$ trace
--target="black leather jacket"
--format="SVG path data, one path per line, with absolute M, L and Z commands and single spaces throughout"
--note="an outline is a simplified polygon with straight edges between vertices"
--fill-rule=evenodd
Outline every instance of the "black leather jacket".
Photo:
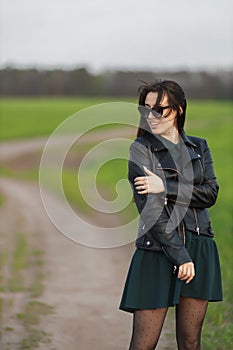
M 181 138 L 181 156 L 179 165 L 174 159 L 164 143 L 157 137 L 148 132 L 143 136 L 138 138 L 131 144 L 130 149 L 129 169 L 128 176 L 134 195 L 134 197 L 140 216 L 138 235 L 136 242 L 136 247 L 144 249 L 162 251 L 170 258 L 174 265 L 178 266 L 184 263 L 192 261 L 185 247 L 185 233 L 187 229 L 196 233 L 213 237 L 213 231 L 211 227 L 208 210 L 215 203 L 218 192 L 218 185 L 214 174 L 211 156 L 206 140 L 201 138 L 188 136 L 182 131 L 180 134 Z M 136 192 L 134 184 L 134 179 L 139 176 L 146 176 L 142 166 L 145 166 L 163 179 L 165 189 L 164 193 L 143 195 Z

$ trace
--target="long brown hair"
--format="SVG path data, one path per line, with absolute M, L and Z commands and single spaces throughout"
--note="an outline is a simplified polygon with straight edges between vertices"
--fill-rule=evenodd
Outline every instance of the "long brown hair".
M 158 94 L 156 102 L 158 106 L 166 94 L 168 98 L 168 102 L 172 109 L 177 111 L 177 116 L 176 121 L 178 130 L 180 133 L 183 129 L 185 121 L 185 117 L 186 113 L 187 103 L 184 91 L 179 84 L 174 81 L 170 80 L 156 80 L 152 83 L 148 83 L 144 82 L 138 89 L 139 95 L 139 105 L 145 105 L 146 96 L 150 92 L 155 92 Z M 142 124 L 146 122 L 141 119 L 137 134 L 137 136 L 141 136 L 145 134 L 147 128 Z M 183 109 L 181 113 L 180 107 Z

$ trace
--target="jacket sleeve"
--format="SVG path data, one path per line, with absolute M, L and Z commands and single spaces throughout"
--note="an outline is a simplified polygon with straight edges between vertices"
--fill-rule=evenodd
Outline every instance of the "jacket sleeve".
M 214 172 L 212 159 L 208 145 L 206 140 L 202 140 L 204 149 L 203 153 L 204 167 L 203 169 L 204 173 L 204 179 L 201 185 L 193 185 L 185 183 L 173 181 L 167 178 L 166 185 L 166 195 L 168 199 L 179 202 L 185 205 L 198 208 L 208 208 L 214 205 L 216 201 L 219 187 L 216 181 L 216 178 Z
M 183 239 L 178 235 L 177 226 L 171 224 L 170 230 L 168 227 L 169 216 L 164 206 L 164 201 L 165 193 L 155 194 L 149 194 L 145 195 L 136 193 L 134 182 L 134 178 L 141 176 L 145 176 L 143 169 L 143 165 L 151 169 L 152 165 L 148 153 L 147 147 L 135 141 L 130 148 L 129 170 L 128 177 L 133 191 L 136 204 L 141 217 L 146 227 L 146 232 L 149 230 L 156 241 L 160 244 L 161 248 L 174 264 L 178 266 L 192 261 L 184 245 Z

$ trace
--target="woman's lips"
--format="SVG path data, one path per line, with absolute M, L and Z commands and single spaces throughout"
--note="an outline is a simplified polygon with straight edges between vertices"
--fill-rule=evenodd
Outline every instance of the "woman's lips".
M 149 124 L 151 127 L 155 127 L 159 125 L 159 122 L 151 122 Z

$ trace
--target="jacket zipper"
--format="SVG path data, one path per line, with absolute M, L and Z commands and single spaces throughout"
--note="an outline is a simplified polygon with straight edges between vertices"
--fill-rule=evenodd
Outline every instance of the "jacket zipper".
M 179 173 L 182 178 L 183 176 L 181 172 L 180 172 L 176 169 L 165 167 L 167 168 L 161 168 L 163 167 L 159 168 L 158 167 L 155 169 L 160 170 L 172 170 L 178 173 L 178 175 Z M 179 200 L 174 200 L 170 199 L 170 201 L 177 203 L 184 204 L 185 206 L 186 202 L 178 201 Z M 163 204 L 167 205 L 168 198 L 165 197 L 165 203 Z
M 178 228 L 178 232 L 181 233 L 182 237 L 183 235 L 183 240 L 184 246 L 186 244 L 186 240 L 185 229 L 183 221 L 182 221 L 181 225 L 182 223 L 182 230 L 179 224 Z
M 201 175 L 201 179 L 199 184 L 201 184 L 203 182 L 204 178 L 204 171 L 202 163 L 200 159 L 201 156 L 198 154 L 197 157 L 198 157 L 198 161 L 200 166 Z M 196 151 L 192 148 L 194 147 L 191 147 L 193 151 L 194 152 Z
M 196 210 L 195 208 L 192 208 L 193 211 L 196 224 L 196 231 L 198 235 L 200 234 L 200 230 L 199 226 L 198 221 Z
M 201 184 L 203 182 L 204 178 L 204 172 L 202 164 L 200 159 L 198 158 L 199 163 L 201 171 L 201 179 L 199 184 Z
M 183 177 L 183 174 L 178 170 L 173 168 L 165 167 L 158 167 L 155 169 L 160 170 L 171 170 L 176 172 L 180 174 L 181 177 Z
M 185 229 L 184 223 L 182 220 L 182 229 L 183 239 L 184 245 L 186 244 L 186 240 Z M 166 205 L 167 207 L 168 199 L 166 196 L 164 199 L 164 202 L 165 200 L 164 205 Z M 167 211 L 170 216 L 171 214 L 169 212 L 168 206 L 167 208 Z M 178 232 L 180 228 L 179 227 L 178 225 Z
M 185 229 L 184 223 L 182 220 L 182 230 L 183 234 L 184 246 L 186 244 L 186 240 Z
M 167 205 L 168 201 L 168 199 L 166 196 L 164 199 L 164 204 L 165 206 L 166 204 L 167 208 L 168 215 L 169 213 L 170 215 L 169 210 Z M 163 245 L 162 247 L 161 247 L 166 256 L 170 259 L 169 260 L 173 262 L 169 255 L 167 253 Z M 185 237 L 185 233 L 184 224 L 182 221 L 183 227 L 182 225 L 183 232 L 184 244 L 184 246 L 186 241 Z M 173 265 L 173 274 L 175 274 L 177 270 L 177 266 L 175 265 Z M 178 229 L 179 231 L 179 226 Z

